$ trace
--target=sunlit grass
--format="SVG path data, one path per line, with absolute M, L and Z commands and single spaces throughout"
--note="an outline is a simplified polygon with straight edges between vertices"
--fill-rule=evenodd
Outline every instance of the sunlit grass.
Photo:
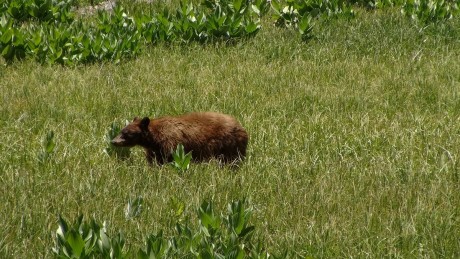
M 116 65 L 107 63 L 69 68 L 58 66 L 40 66 L 32 60 L 0 68 L 0 125 L 3 131 L 0 149 L 0 218 L 4 219 L 0 229 L 0 257 L 13 258 L 51 257 L 52 232 L 56 230 L 58 214 L 72 219 L 80 213 L 109 223 L 110 230 L 122 230 L 133 253 L 143 246 L 145 236 L 160 229 L 172 231 L 170 224 L 173 211 L 171 198 L 185 202 L 187 213 L 194 217 L 194 210 L 206 199 L 213 199 L 219 210 L 233 199 L 248 197 L 256 209 L 252 222 L 270 250 L 277 253 L 289 248 L 298 255 L 329 258 L 342 257 L 458 257 L 460 249 L 458 238 L 460 205 L 459 184 L 460 47 L 458 19 L 423 29 L 395 13 L 363 13 L 352 21 L 333 20 L 318 24 L 314 29 L 315 38 L 304 45 L 296 33 L 272 27 L 268 22 L 254 39 L 231 46 L 157 46 L 149 49 L 139 58 Z M 248 157 L 237 171 L 214 164 L 192 164 L 189 170 L 180 174 L 172 167 L 148 167 L 140 149 L 132 150 L 130 159 L 123 161 L 107 156 L 105 135 L 112 122 L 124 123 L 136 116 L 157 116 L 209 110 L 233 114 L 250 133 Z M 40 165 L 38 158 L 43 139 L 52 130 L 57 147 L 46 163 Z M 126 221 L 124 211 L 129 199 L 143 196 L 145 209 L 138 218 Z

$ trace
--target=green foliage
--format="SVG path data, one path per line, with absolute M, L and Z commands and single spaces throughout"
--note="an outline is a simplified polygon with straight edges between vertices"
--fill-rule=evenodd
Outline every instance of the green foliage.
M 270 256 L 264 249 L 261 244 L 252 240 L 252 236 L 255 228 L 249 225 L 249 220 L 253 210 L 244 199 L 228 204 L 227 214 L 219 216 L 214 210 L 212 202 L 203 202 L 198 210 L 199 227 L 196 229 L 189 227 L 188 223 L 176 223 L 176 234 L 170 238 L 165 237 L 162 231 L 151 235 L 147 238 L 145 250 L 139 250 L 138 254 L 139 258 L 187 258 L 191 257 L 198 258 L 269 258 Z
M 156 234 L 152 234 L 147 237 L 146 244 L 146 249 L 145 251 L 141 250 L 139 250 L 138 254 L 138 258 L 140 259 L 157 258 L 166 258 L 168 253 L 169 253 L 169 246 L 168 241 L 163 235 L 163 233 L 164 232 L 160 231 Z
M 406 15 L 414 19 L 416 19 L 426 23 L 435 22 L 446 20 L 451 18 L 459 13 L 459 0 L 407 0 L 402 8 L 402 12 Z
M 265 13 L 268 5 L 265 0 L 258 0 L 254 2 L 247 0 L 206 1 L 201 5 L 195 6 L 192 1 L 183 0 L 174 15 L 166 7 L 163 12 L 155 13 L 150 16 L 140 14 L 135 17 L 129 16 L 122 6 L 117 5 L 113 12 L 99 11 L 94 25 L 83 20 L 74 21 L 70 8 L 72 1 L 60 2 L 53 0 L 30 0 L 23 2 L 16 0 L 12 0 L 2 5 L 7 15 L 2 16 L 0 31 L 0 53 L 7 62 L 24 58 L 26 54 L 33 57 L 42 64 L 57 64 L 71 65 L 98 61 L 109 60 L 118 63 L 123 58 L 135 57 L 141 50 L 144 42 L 158 43 L 165 42 L 189 43 L 194 42 L 233 41 L 237 39 L 254 36 L 260 28 L 260 7 Z M 23 21 L 34 18 L 38 23 L 25 24 Z
M 173 210 L 174 214 L 174 215 L 176 218 L 180 218 L 184 212 L 185 207 L 185 203 L 181 200 L 174 196 L 170 198 L 170 204 Z
M 403 5 L 406 0 L 350 0 L 348 1 L 350 4 L 354 4 L 358 6 L 365 7 L 371 9 L 379 9 L 388 7 L 401 6 Z
M 116 147 L 110 143 L 117 135 L 119 135 L 123 127 L 124 126 L 122 126 L 116 122 L 112 122 L 110 126 L 107 129 L 107 131 L 105 135 L 106 149 L 105 147 L 104 152 L 110 156 L 114 156 L 120 159 L 125 159 L 129 158 L 130 154 L 130 149 L 125 147 Z M 129 122 L 124 123 L 127 125 Z
M 10 17 L 15 20 L 19 22 L 30 20 L 36 20 L 41 22 L 54 23 L 60 22 L 63 23 L 68 23 L 72 22 L 74 18 L 70 8 L 74 5 L 74 0 L 5 0 L 1 5 L 0 10 L 0 14 L 6 13 Z
M 122 57 L 132 57 L 137 55 L 140 50 L 141 36 L 134 18 L 125 13 L 123 7 L 118 6 L 114 9 L 114 13 L 110 15 L 107 12 L 99 11 L 98 16 L 97 30 L 90 30 L 90 38 L 95 39 L 90 44 L 92 52 L 94 55 L 94 59 L 99 60 L 112 60 L 118 63 Z
M 354 12 L 350 5 L 346 1 L 340 0 L 288 0 L 285 2 L 272 1 L 272 6 L 274 13 L 275 25 L 283 27 L 289 27 L 296 26 L 297 23 L 301 21 L 303 17 L 307 15 L 313 18 L 320 17 L 334 17 L 338 16 L 349 17 L 354 17 Z
M 102 226 L 93 219 L 88 223 L 83 221 L 83 215 L 80 215 L 71 226 L 59 215 L 59 226 L 54 236 L 54 242 L 55 246 L 51 249 L 57 258 L 92 258 L 96 257 L 107 258 L 125 258 L 125 253 L 123 250 L 125 243 L 124 237 L 120 232 L 112 238 L 107 234 L 107 228 L 105 222 Z
M 209 8 L 210 13 L 207 20 L 208 20 L 206 27 L 209 34 L 217 38 L 223 37 L 224 39 L 235 38 L 239 38 L 245 36 L 253 36 L 260 28 L 259 19 L 260 11 L 258 6 L 252 4 L 251 0 L 225 0 L 221 1 L 215 0 L 205 0 L 204 5 Z
M 5 16 L 0 17 L 0 53 L 3 58 L 8 62 L 14 60 L 15 58 L 20 59 L 24 58 L 26 53 L 26 48 L 25 39 L 23 31 L 16 28 L 11 25 L 13 25 L 13 21 Z
M 43 164 L 50 160 L 49 159 L 54 151 L 56 145 L 54 139 L 54 133 L 53 131 L 49 131 L 44 139 L 43 138 L 42 145 L 42 149 L 38 154 L 38 160 L 40 164 Z
M 415 20 L 418 20 L 424 23 L 428 23 L 437 22 L 451 18 L 459 13 L 459 0 L 355 0 L 349 2 L 370 8 L 375 8 L 396 7 L 400 8 L 402 13 L 411 18 Z
M 117 7 L 112 15 L 105 12 L 99 12 L 95 26 L 88 25 L 80 21 L 69 24 L 60 24 L 56 26 L 50 26 L 43 24 L 29 28 L 28 33 L 28 53 L 36 58 L 38 62 L 42 63 L 52 64 L 56 63 L 68 65 L 106 60 L 110 60 L 118 63 L 123 57 L 126 58 L 132 57 L 138 54 L 140 50 L 140 34 L 134 21 L 134 18 L 128 16 L 122 7 Z
M 272 1 L 272 8 L 274 13 L 275 25 L 281 27 L 294 28 L 298 30 L 302 36 L 303 40 L 311 38 L 311 28 L 310 24 L 311 18 L 324 17 L 342 17 L 351 18 L 355 16 L 355 12 L 352 8 L 353 4 L 370 8 L 383 8 L 396 6 L 400 8 L 402 13 L 412 18 L 426 23 L 446 20 L 451 18 L 459 13 L 459 2 L 448 0 L 355 0 L 346 1 L 344 0 L 296 0 L 276 1 Z
M 175 19 L 172 19 L 171 24 L 172 25 L 171 29 L 174 30 L 174 37 L 181 42 L 186 43 L 194 41 L 203 42 L 207 40 L 208 35 L 206 32 L 206 15 L 202 12 L 199 11 L 192 1 L 188 2 L 184 0 L 180 2 L 180 6 L 176 13 Z
M 143 205 L 143 198 L 140 196 L 133 200 L 129 198 L 128 203 L 125 209 L 125 218 L 129 220 L 139 217 L 142 211 Z
M 190 222 L 176 222 L 174 235 L 170 237 L 164 236 L 161 230 L 156 234 L 151 234 L 146 238 L 145 250 L 139 249 L 137 258 L 187 258 L 191 257 L 204 258 L 269 258 L 270 256 L 259 242 L 253 242 L 252 238 L 255 228 L 248 223 L 253 210 L 245 200 L 239 200 L 228 204 L 227 214 L 219 216 L 214 210 L 212 202 L 204 201 L 198 210 L 198 217 L 199 223 L 197 229 L 189 227 Z M 124 238 L 120 231 L 113 239 L 107 233 L 107 228 L 105 222 L 102 226 L 92 219 L 90 223 L 82 221 L 84 216 L 80 215 L 71 226 L 63 218 L 59 216 L 59 226 L 54 235 L 54 246 L 52 250 L 57 258 L 126 258 Z
M 176 10 L 175 15 L 166 9 L 161 13 L 155 14 L 150 21 L 142 26 L 146 28 L 144 34 L 147 40 L 153 43 L 168 42 L 177 42 L 181 43 L 198 42 L 202 43 L 220 41 L 233 41 L 237 39 L 250 37 L 255 35 L 260 28 L 260 22 L 259 17 L 261 16 L 260 7 L 266 12 L 268 4 L 265 0 L 259 0 L 255 2 L 248 0 L 225 0 L 221 1 L 207 0 L 201 5 L 195 5 L 192 1 L 182 0 L 178 9 Z
M 313 27 L 311 24 L 311 17 L 307 15 L 304 15 L 300 20 L 297 27 L 303 41 L 306 41 L 312 38 L 312 33 Z
M 164 7 L 161 12 L 153 12 L 149 15 L 140 12 L 131 17 L 120 4 L 112 12 L 99 11 L 94 23 L 89 19 L 75 20 L 71 7 L 77 3 L 73 0 L 60 1 L 54 0 L 6 0 L 0 7 L 1 12 L 0 31 L 0 54 L 8 63 L 30 56 L 42 64 L 53 64 L 74 65 L 80 63 L 88 63 L 108 60 L 117 63 L 123 59 L 135 57 L 139 54 L 146 43 L 172 43 L 187 44 L 193 42 L 206 43 L 220 41 L 233 42 L 256 35 L 261 27 L 260 19 L 269 11 L 270 2 L 275 26 L 292 28 L 298 31 L 304 41 L 311 39 L 314 19 L 336 17 L 350 18 L 355 16 L 352 4 L 375 8 L 383 8 L 389 6 L 399 6 L 405 15 L 424 22 L 433 22 L 448 19 L 459 13 L 458 1 L 440 0 L 368 0 L 347 1 L 343 0 L 288 0 L 284 1 L 250 0 L 204 0 L 200 5 L 188 0 L 181 0 L 178 8 L 174 11 Z
M 275 20 L 275 26 L 282 27 L 293 28 L 299 31 L 301 38 L 305 41 L 311 38 L 313 25 L 311 23 L 312 18 L 325 17 L 335 17 L 340 16 L 349 18 L 354 16 L 354 12 L 347 2 L 342 0 L 287 0 L 286 3 L 276 1 L 272 1 L 272 8 L 274 13 L 273 17 Z
M 192 152 L 185 154 L 184 147 L 182 144 L 178 144 L 175 151 L 172 153 L 173 159 L 172 165 L 178 170 L 182 172 L 183 172 L 189 169 L 189 167 L 192 157 Z
M 84 57 L 88 55 L 89 51 L 84 44 L 80 44 L 79 40 L 84 37 L 75 29 L 75 27 L 62 24 L 54 26 L 48 26 L 40 25 L 36 27 L 31 27 L 28 32 L 27 51 L 28 54 L 34 56 L 37 61 L 43 64 L 54 64 L 54 63 L 70 65 Z

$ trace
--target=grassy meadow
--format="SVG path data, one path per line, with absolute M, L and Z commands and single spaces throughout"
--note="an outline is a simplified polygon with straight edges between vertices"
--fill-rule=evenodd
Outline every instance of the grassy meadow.
M 246 197 L 255 208 L 251 222 L 270 253 L 279 254 L 288 248 L 295 257 L 332 258 L 459 258 L 460 251 L 460 18 L 424 26 L 391 9 L 382 11 L 357 10 L 357 18 L 324 20 L 313 28 L 314 38 L 304 44 L 295 31 L 273 27 L 270 17 L 264 18 L 261 30 L 254 38 L 229 46 L 224 44 L 197 45 L 149 46 L 139 57 L 116 64 L 107 62 L 67 67 L 58 65 L 46 66 L 30 60 L 9 64 L 0 59 L 0 125 L 2 130 L 0 152 L 0 258 L 52 258 L 53 234 L 57 230 L 59 214 L 71 221 L 80 214 L 108 224 L 109 232 L 121 230 L 125 234 L 131 257 L 144 245 L 145 236 L 160 230 L 170 233 L 174 230 L 170 223 L 174 213 L 173 199 L 185 203 L 185 214 L 195 219 L 195 212 L 203 200 L 213 200 L 219 211 L 224 211 L 228 202 Z M 133 149 L 129 160 L 119 160 L 104 153 L 107 143 L 104 136 L 112 122 L 124 123 L 136 116 L 176 115 L 193 111 L 217 111 L 234 115 L 250 134 L 247 158 L 237 171 L 214 163 L 192 164 L 187 172 L 179 173 L 172 167 L 148 166 L 140 148 Z M 43 139 L 49 131 L 54 131 L 56 148 L 46 163 L 40 165 L 38 158 Z M 129 200 L 140 196 L 144 198 L 143 210 L 139 217 L 127 221 L 124 210 Z

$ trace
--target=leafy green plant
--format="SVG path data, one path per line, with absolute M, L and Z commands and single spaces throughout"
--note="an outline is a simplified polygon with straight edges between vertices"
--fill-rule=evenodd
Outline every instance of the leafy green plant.
M 300 20 L 300 21 L 298 24 L 297 28 L 301 36 L 301 38 L 303 41 L 307 41 L 313 37 L 312 34 L 313 26 L 311 23 L 311 17 L 307 15 L 304 15 Z
M 341 16 L 349 18 L 354 16 L 354 12 L 350 5 L 345 0 L 287 0 L 285 3 L 276 1 L 272 1 L 272 8 L 274 12 L 275 25 L 290 27 L 297 24 L 305 15 L 309 15 L 314 18 L 319 17 L 332 17 Z
M 68 57 L 75 54 L 75 49 L 77 45 L 73 39 L 75 38 L 74 34 L 78 35 L 72 26 L 60 25 L 56 26 L 40 26 L 34 31 L 30 31 L 31 38 L 29 38 L 28 45 L 28 49 L 31 53 L 35 54 L 36 60 L 43 64 L 54 64 L 54 63 L 71 65 L 74 58 Z
M 348 2 L 355 5 L 371 9 L 380 9 L 388 7 L 401 6 L 405 3 L 406 0 L 349 0 Z
M 165 9 L 160 13 L 154 14 L 152 18 L 141 26 L 143 29 L 142 33 L 148 41 L 153 43 L 168 42 L 177 42 L 181 43 L 198 42 L 202 43 L 219 40 L 230 41 L 241 38 L 248 37 L 255 35 L 260 28 L 260 18 L 261 14 L 259 7 L 266 11 L 268 5 L 266 0 L 258 0 L 253 3 L 248 0 L 225 0 L 221 1 L 209 0 L 204 1 L 201 5 L 195 5 L 192 1 L 182 0 L 179 7 L 175 13 Z
M 141 250 L 140 249 L 138 253 L 138 257 L 139 259 L 160 258 L 166 258 L 169 253 L 170 249 L 170 244 L 169 246 L 168 241 L 163 235 L 163 233 L 164 232 L 160 231 L 156 234 L 151 234 L 147 237 L 146 244 L 146 249 L 145 251 Z
M 125 240 L 123 236 L 120 232 L 111 239 L 107 233 L 107 229 L 105 221 L 102 226 L 96 223 L 94 219 L 89 223 L 83 221 L 83 217 L 81 214 L 71 226 L 59 215 L 59 226 L 54 236 L 54 241 L 55 245 L 52 249 L 53 253 L 59 258 L 94 258 L 95 256 L 99 256 L 103 258 L 125 258 L 125 252 L 123 251 L 125 243 Z
M 253 242 L 252 238 L 255 228 L 249 225 L 249 220 L 253 210 L 244 199 L 228 204 L 226 215 L 219 215 L 215 212 L 214 207 L 212 202 L 204 201 L 198 210 L 199 227 L 195 230 L 187 224 L 177 223 L 175 228 L 176 232 L 174 236 L 170 238 L 165 237 L 162 231 L 151 235 L 146 239 L 146 250 L 139 250 L 139 258 L 189 258 L 187 257 L 202 258 L 269 258 L 270 256 L 263 247 L 260 242 Z
M 294 5 L 292 5 L 282 6 L 279 2 L 273 1 L 272 5 L 274 12 L 273 18 L 275 19 L 275 26 L 288 28 L 296 26 L 299 20 L 300 15 L 298 10 L 294 8 Z
M 172 153 L 173 159 L 172 165 L 177 169 L 182 172 L 188 170 L 192 157 L 192 153 L 190 152 L 186 154 L 184 150 L 184 146 L 182 144 L 178 144 L 175 151 Z
M 123 127 L 121 126 L 116 122 L 112 122 L 110 126 L 109 126 L 105 135 L 106 149 L 105 147 L 104 152 L 110 156 L 114 156 L 120 159 L 127 159 L 130 155 L 130 150 L 129 148 L 121 147 L 115 147 L 115 146 L 111 144 L 111 142 L 121 131 Z M 128 125 L 129 122 L 124 123 Z
M 175 222 L 180 222 L 184 219 L 183 217 L 185 209 L 185 205 L 184 201 L 180 199 L 175 196 L 174 196 L 170 198 L 171 215 L 171 219 Z
M 267 0 L 258 0 L 254 2 L 247 0 L 225 0 L 221 1 L 207 0 L 202 4 L 196 5 L 191 1 L 183 0 L 175 13 L 165 8 L 163 12 L 154 14 L 150 17 L 142 14 L 137 17 L 129 16 L 121 5 L 117 5 L 113 12 L 99 11 L 96 18 L 95 24 L 86 22 L 82 20 L 74 21 L 70 7 L 74 0 L 59 2 L 55 0 L 10 0 L 1 6 L 6 15 L 2 16 L 0 31 L 0 53 L 7 62 L 23 58 L 27 55 L 31 56 L 42 64 L 54 64 L 73 65 L 77 63 L 83 63 L 108 60 L 118 63 L 123 58 L 135 57 L 141 50 L 141 46 L 144 41 L 155 43 L 166 42 L 176 42 L 180 43 L 199 42 L 203 43 L 216 40 L 233 41 L 237 39 L 255 35 L 260 28 L 261 7 L 265 13 L 268 5 Z M 27 19 L 39 22 L 24 23 Z
M 25 36 L 23 31 L 14 27 L 13 24 L 13 20 L 9 19 L 5 16 L 0 17 L 0 53 L 3 58 L 8 62 L 12 62 L 15 58 L 19 60 L 24 58 L 26 54 L 26 49 Z
M 137 198 L 133 200 L 130 198 L 125 209 L 125 218 L 129 220 L 139 217 L 142 211 L 143 207 L 143 200 L 142 196 L 138 196 Z
M 272 2 L 272 6 L 274 10 L 275 26 L 289 28 L 293 28 L 299 31 L 301 36 L 302 40 L 306 41 L 312 37 L 312 33 L 313 25 L 311 24 L 312 16 L 308 13 L 300 14 L 298 8 L 297 10 L 295 6 L 293 1 L 289 3 L 291 4 L 283 7 L 277 2 Z
M 111 60 L 119 63 L 122 57 L 132 57 L 138 54 L 140 50 L 140 40 L 141 34 L 139 31 L 134 18 L 130 16 L 125 12 L 124 8 L 118 5 L 114 10 L 114 14 L 109 14 L 104 11 L 98 11 L 98 17 L 97 30 L 90 30 L 88 31 L 90 38 L 92 41 L 90 45 L 92 54 L 96 60 Z
M 256 34 L 260 28 L 260 22 L 259 18 L 260 14 L 258 7 L 248 0 L 223 0 L 219 1 L 213 0 L 205 0 L 204 5 L 211 11 L 207 18 L 207 29 L 209 34 L 216 38 L 220 38 L 229 39 L 252 36 Z
M 181 42 L 186 43 L 194 41 L 201 42 L 206 41 L 208 37 L 208 33 L 206 31 L 206 16 L 204 12 L 200 12 L 191 1 L 182 0 L 179 8 L 176 13 L 175 19 L 173 19 L 174 30 L 176 35 L 175 38 L 179 39 Z
M 438 1 L 430 0 L 302 0 L 271 1 L 263 0 L 204 0 L 200 5 L 188 0 L 181 0 L 179 8 L 174 11 L 164 8 L 162 12 L 145 15 L 130 16 L 121 5 L 117 5 L 113 12 L 99 11 L 93 23 L 83 20 L 74 21 L 71 7 L 75 4 L 75 0 L 60 1 L 56 0 L 7 0 L 0 5 L 2 14 L 0 21 L 0 54 L 8 63 L 30 56 L 42 64 L 57 64 L 70 65 L 108 60 L 117 63 L 123 59 L 137 56 L 142 50 L 143 42 L 158 43 L 174 43 L 187 44 L 191 42 L 205 43 L 218 41 L 231 42 L 256 35 L 261 28 L 260 19 L 271 5 L 276 26 L 290 28 L 298 31 L 302 40 L 306 41 L 312 38 L 312 29 L 316 18 L 343 17 L 349 18 L 354 17 L 353 4 L 374 8 L 381 8 L 385 6 L 401 6 L 402 12 L 412 18 L 426 22 L 446 20 L 459 13 L 458 1 L 442 0 Z
M 263 16 L 267 14 L 270 11 L 271 7 L 271 0 L 253 0 L 252 3 L 252 5 L 256 7 L 256 9 L 252 9 L 258 14 L 261 16 Z M 257 11 L 258 9 L 258 13 Z
M 426 23 L 431 22 L 435 22 L 443 20 L 446 20 L 451 18 L 459 13 L 459 1 L 439 0 L 406 0 L 402 8 L 402 13 L 412 18 L 412 19 L 416 19 Z
M 44 139 L 43 138 L 42 145 L 42 149 L 38 154 L 38 160 L 40 164 L 44 164 L 45 163 L 49 160 L 51 156 L 54 151 L 56 145 L 54 139 L 54 133 L 53 131 L 49 131 Z
M 21 21 L 26 19 L 30 16 L 29 15 L 26 9 L 25 1 L 10 0 L 9 2 L 8 0 L 2 3 L 3 7 L 2 9 L 11 17 L 16 20 L 17 20 Z
M 169 42 L 173 42 L 175 39 L 174 24 L 171 20 L 173 19 L 168 9 L 164 9 L 162 13 L 159 13 L 152 17 L 152 20 L 145 25 L 146 31 L 143 33 L 147 36 L 146 39 L 152 43 Z
M 75 0 L 5 0 L 2 5 L 1 10 L 14 20 L 18 22 L 23 22 L 29 20 L 36 20 L 41 22 L 70 23 L 73 21 L 74 17 L 71 11 L 71 7 L 75 4 Z
M 354 16 L 354 11 L 346 1 L 340 0 L 288 0 L 284 3 L 275 0 L 271 2 L 273 13 L 273 17 L 275 20 L 275 26 L 281 27 L 292 28 L 298 30 L 301 36 L 302 40 L 307 41 L 312 37 L 312 31 L 313 27 L 312 22 L 312 18 L 325 17 L 335 17 L 340 16 L 349 18 Z
M 265 250 L 261 243 L 252 240 L 255 227 L 248 224 L 253 210 L 245 200 L 238 200 L 228 204 L 226 214 L 219 215 L 215 210 L 212 202 L 204 201 L 197 211 L 198 225 L 196 229 L 189 226 L 190 222 L 176 222 L 174 235 L 170 237 L 164 236 L 161 230 L 155 234 L 151 234 L 146 238 L 145 249 L 139 249 L 137 254 L 138 258 L 188 258 L 192 257 L 203 258 L 267 258 L 271 257 Z M 108 235 L 105 221 L 102 226 L 93 219 L 88 223 L 83 221 L 83 216 L 81 215 L 71 224 L 67 223 L 60 215 L 58 221 L 59 226 L 54 235 L 54 242 L 53 253 L 59 258 L 126 258 L 125 245 L 125 240 L 120 231 L 112 238 Z M 142 199 L 137 198 L 138 204 L 142 204 Z
M 89 25 L 80 20 L 69 24 L 65 23 L 57 23 L 53 24 L 43 23 L 33 23 L 22 26 L 17 25 L 11 17 L 3 16 L 1 20 L 0 35 L 0 52 L 7 62 L 11 62 L 15 58 L 19 59 L 24 58 L 26 54 L 32 56 L 39 62 L 43 64 L 52 64 L 56 63 L 68 65 L 74 65 L 72 64 L 108 60 L 119 62 L 123 58 L 133 57 L 139 53 L 141 44 L 141 34 L 136 23 L 134 18 L 127 15 L 121 6 L 116 7 L 113 14 L 105 12 L 99 12 L 96 26 Z M 63 11 L 56 11 L 56 14 L 62 15 L 67 9 Z

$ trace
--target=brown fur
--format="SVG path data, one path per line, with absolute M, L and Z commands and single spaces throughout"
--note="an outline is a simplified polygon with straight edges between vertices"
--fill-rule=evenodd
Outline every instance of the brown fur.
M 178 144 L 182 144 L 186 153 L 191 151 L 193 161 L 205 161 L 214 158 L 226 163 L 231 163 L 236 162 L 245 157 L 248 140 L 248 134 L 242 127 L 239 122 L 229 115 L 211 112 L 193 113 L 175 117 L 162 117 L 151 120 L 147 117 L 140 119 L 136 117 L 130 124 L 123 128 L 120 134 L 112 140 L 112 144 L 116 146 L 131 147 L 138 145 L 144 147 L 147 160 L 151 165 L 154 159 L 159 165 L 172 161 L 172 153 L 176 148 Z

